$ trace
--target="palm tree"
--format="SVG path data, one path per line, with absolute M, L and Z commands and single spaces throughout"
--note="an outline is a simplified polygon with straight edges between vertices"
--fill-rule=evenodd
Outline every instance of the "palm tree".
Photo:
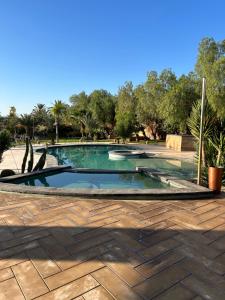
M 59 139 L 59 128 L 58 130 L 59 125 L 59 121 L 60 117 L 63 113 L 65 111 L 65 107 L 66 108 L 64 103 L 60 100 L 55 100 L 53 107 L 51 107 L 51 112 L 53 115 L 55 119 L 56 136 L 56 143 L 58 143 Z
M 46 108 L 45 104 L 39 103 L 37 103 L 34 108 L 34 111 L 38 111 L 38 112 L 46 109 Z
M 47 108 L 46 108 L 45 104 L 38 103 L 34 108 L 32 112 L 32 114 L 38 117 L 38 118 L 42 117 L 45 112 L 47 112 Z
M 32 137 L 33 120 L 33 118 L 32 114 L 21 114 L 19 121 L 20 125 L 22 125 L 23 128 L 25 128 L 26 134 L 26 136 Z
M 81 122 L 83 125 L 85 129 L 84 131 L 85 131 L 87 137 L 92 137 L 96 132 L 98 127 L 98 123 L 97 123 L 96 119 L 94 119 L 90 113 L 88 113 L 81 118 Z
M 44 125 L 46 126 L 49 120 L 49 111 L 46 107 L 45 104 L 38 103 L 34 108 L 32 112 L 32 114 L 34 118 L 36 124 L 39 125 Z
M 11 105 L 9 113 L 7 117 L 7 123 L 6 121 L 7 128 L 10 132 L 14 134 L 15 137 L 16 133 L 16 126 L 18 121 L 18 117 L 16 113 L 16 109 L 13 105 L 12 107 Z

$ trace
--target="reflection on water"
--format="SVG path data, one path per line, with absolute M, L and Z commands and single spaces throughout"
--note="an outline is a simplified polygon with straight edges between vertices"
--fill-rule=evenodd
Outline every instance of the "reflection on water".
M 146 167 L 154 169 L 167 173 L 171 175 L 180 177 L 185 178 L 191 178 L 195 177 L 195 168 L 194 164 L 188 163 L 180 160 L 159 158 L 154 157 L 150 158 L 139 158 L 119 160 L 110 160 L 108 155 L 108 151 L 115 150 L 135 149 L 135 147 L 119 146 L 87 146 L 83 145 L 81 146 L 76 146 L 49 148 L 48 153 L 55 156 L 57 158 L 59 165 L 70 165 L 74 167 L 80 168 L 84 168 L 122 170 L 133 170 L 137 167 Z
M 182 166 L 182 162 L 179 160 L 168 160 L 167 158 L 166 162 L 168 162 L 168 163 L 173 165 L 179 168 L 183 167 Z
M 30 186 L 36 186 L 68 188 L 77 188 L 100 189 L 131 189 L 129 188 L 138 189 L 166 188 L 170 188 L 170 186 L 161 182 L 160 181 L 138 173 L 116 174 L 104 174 L 84 173 L 62 172 L 61 173 L 43 174 L 36 176 L 32 176 L 32 178 L 25 178 L 17 180 L 13 183 L 24 184 Z

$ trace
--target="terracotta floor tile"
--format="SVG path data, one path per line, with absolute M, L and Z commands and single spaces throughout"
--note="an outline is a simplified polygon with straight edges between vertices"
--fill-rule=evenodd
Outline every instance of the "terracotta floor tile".
M 190 275 L 190 272 L 184 269 L 178 264 L 176 264 L 153 276 L 135 287 L 134 290 L 143 297 L 149 299 L 147 298 L 152 298 L 157 296 L 161 293 L 162 293 L 183 279 Z
M 27 255 L 23 252 L 19 253 L 15 255 L 8 258 L 6 258 L 0 259 L 0 270 L 5 268 L 10 267 L 17 264 L 21 263 L 27 260 L 28 260 L 28 259 Z
M 48 292 L 49 291 L 47 287 L 36 270 L 31 262 L 24 262 L 22 263 L 12 267 L 13 272 L 27 300 L 28 299 L 32 299 L 41 295 Z
M 9 279 L 0 283 L 0 299 L 3 300 L 25 300 L 25 299 L 15 279 L 14 278 L 10 278 L 12 279 Z
M 40 248 L 35 248 L 27 251 L 28 255 L 32 261 L 35 267 L 41 275 L 44 278 L 52 275 L 61 271 L 60 269 L 55 262 L 51 260 L 47 254 L 43 249 L 39 247 Z
M 181 253 L 175 250 L 176 251 L 172 251 L 166 252 L 159 256 L 150 260 L 143 264 L 139 265 L 136 269 L 141 274 L 147 278 L 152 276 L 167 268 L 176 263 L 184 259 L 185 256 Z
M 50 290 L 56 289 L 57 288 L 70 282 L 86 275 L 99 269 L 104 267 L 104 265 L 99 261 L 88 261 L 76 266 L 75 266 L 71 268 L 57 274 L 51 276 L 45 279 L 45 281 Z
M 100 287 L 102 286 L 98 287 L 84 294 L 83 295 L 84 300 L 114 300 L 115 298 L 107 291 L 102 287 Z
M 192 276 L 189 277 L 183 280 L 182 283 L 185 287 L 199 295 L 201 295 L 203 299 L 218 300 L 224 300 L 225 298 L 225 293 L 222 289 L 215 286 L 210 285 L 207 283 L 206 283 L 200 279 L 192 275 Z
M 166 239 L 162 241 L 161 241 L 158 243 L 139 252 L 139 254 L 143 255 L 145 258 L 149 259 L 149 260 L 162 254 L 177 247 L 181 245 L 180 244 L 179 242 L 173 239 Z M 153 238 L 154 240 L 154 237 Z
M 81 295 L 98 286 L 99 284 L 92 276 L 88 275 L 87 275 L 68 284 L 61 287 L 42 296 L 37 298 L 39 300 L 69 300 Z
M 83 262 L 90 260 L 94 261 L 96 257 L 101 255 L 108 251 L 109 250 L 105 247 L 101 245 L 100 245 L 80 252 L 63 258 L 64 259 L 57 259 L 57 263 L 59 267 L 63 270 L 65 270 L 72 267 L 82 263 Z
M 200 300 L 204 299 L 215 300 L 225 300 L 225 200 L 224 195 L 210 200 L 166 200 L 131 201 L 95 199 L 76 199 L 72 197 L 64 197 L 6 193 L 0 192 L 0 300 L 42 299 L 57 300 L 151 300 Z
M 5 268 L 7 269 L 4 269 L 0 271 L 0 282 L 11 278 L 14 277 L 14 274 L 13 274 L 11 269 L 9 268 Z
M 177 284 L 171 288 L 155 298 L 153 299 L 158 300 L 193 300 L 195 295 L 195 293 L 186 288 L 180 284 Z
M 92 273 L 92 276 L 107 290 L 117 299 L 117 298 L 121 300 L 141 300 L 141 298 L 118 277 L 110 270 L 106 268 L 105 268 Z
M 144 281 L 145 278 L 132 267 L 128 262 L 124 262 L 124 260 L 113 252 L 109 252 L 101 256 L 101 261 L 114 272 L 118 276 L 130 286 L 134 286 L 138 284 L 143 281 Z

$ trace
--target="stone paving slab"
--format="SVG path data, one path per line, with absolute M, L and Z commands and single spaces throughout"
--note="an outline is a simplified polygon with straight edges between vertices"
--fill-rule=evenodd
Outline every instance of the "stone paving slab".
M 225 195 L 223 194 L 215 199 L 201 200 L 176 200 L 164 201 L 160 200 L 136 201 L 93 200 L 77 199 L 71 197 L 30 195 L 0 192 L 0 299 L 13 299 L 96 300 L 169 299 L 173 300 L 192 299 L 225 299 Z

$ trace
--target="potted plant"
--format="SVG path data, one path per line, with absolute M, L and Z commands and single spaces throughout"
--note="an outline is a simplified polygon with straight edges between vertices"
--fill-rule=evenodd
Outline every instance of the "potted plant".
M 209 138 L 209 147 L 211 147 L 215 150 L 212 152 L 212 158 L 211 163 L 208 168 L 208 181 L 209 189 L 219 193 L 221 191 L 223 172 L 224 172 L 225 158 L 225 136 L 221 131 L 217 137 L 217 135 L 213 136 L 215 137 Z
M 203 123 L 203 137 L 202 158 L 203 184 L 208 184 L 210 189 L 216 192 L 220 192 L 221 189 L 223 173 L 225 165 L 225 138 L 224 121 L 218 118 L 216 114 L 211 107 L 207 101 L 204 109 L 205 113 Z M 188 120 L 188 126 L 192 135 L 196 138 L 196 149 L 198 149 L 199 138 L 200 132 L 200 120 L 201 102 L 197 101 L 193 106 L 192 111 Z M 198 153 L 195 157 L 198 158 Z

